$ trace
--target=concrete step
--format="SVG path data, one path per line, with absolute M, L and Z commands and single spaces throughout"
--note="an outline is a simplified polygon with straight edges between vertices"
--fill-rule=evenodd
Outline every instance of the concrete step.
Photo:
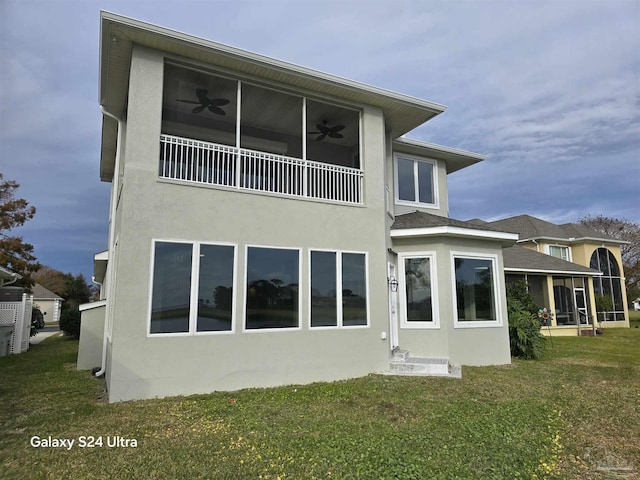
M 395 351 L 389 363 L 389 375 L 420 376 L 440 376 L 454 378 L 461 378 L 461 368 L 457 366 L 451 366 L 447 358 L 433 358 L 411 357 L 406 350 L 398 354 Z

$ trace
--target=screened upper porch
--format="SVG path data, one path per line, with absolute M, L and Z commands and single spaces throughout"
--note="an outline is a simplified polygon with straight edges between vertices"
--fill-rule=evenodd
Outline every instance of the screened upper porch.
M 222 76 L 166 63 L 164 78 L 161 147 L 159 174 L 163 178 L 292 196 L 359 204 L 363 203 L 363 173 L 360 159 L 361 129 L 360 112 L 355 109 L 307 98 Z

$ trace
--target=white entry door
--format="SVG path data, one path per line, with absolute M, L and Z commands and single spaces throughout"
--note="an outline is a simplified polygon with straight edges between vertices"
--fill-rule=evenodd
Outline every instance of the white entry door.
M 396 266 L 389 262 L 388 265 L 388 283 L 389 299 L 390 345 L 391 350 L 392 350 L 399 346 L 398 331 L 398 293 L 397 291 L 398 287 L 396 273 Z M 395 282 L 391 282 L 395 280 Z

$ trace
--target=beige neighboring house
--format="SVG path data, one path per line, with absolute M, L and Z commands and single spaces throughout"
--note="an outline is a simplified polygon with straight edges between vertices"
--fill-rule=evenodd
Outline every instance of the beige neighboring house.
M 503 249 L 517 241 L 518 235 L 449 218 L 447 175 L 482 162 L 484 155 L 406 138 L 406 134 L 445 111 L 443 105 L 374 87 L 107 12 L 101 12 L 99 99 L 103 114 L 100 177 L 112 185 L 107 250 L 94 258 L 94 281 L 101 285 L 100 302 L 83 305 L 78 365 L 105 375 L 109 402 L 351 378 L 374 373 L 457 375 L 461 365 L 510 364 Z
M 554 335 L 591 334 L 594 329 L 619 327 L 629 328 L 629 320 L 624 271 L 620 246 L 628 243 L 592 230 L 580 224 L 569 223 L 559 225 L 528 215 L 520 215 L 490 222 L 473 220 L 476 224 L 518 233 L 519 237 L 517 244 L 504 250 L 503 254 L 507 284 L 525 280 L 537 303 L 553 313 L 549 326 Z M 549 333 L 549 329 L 544 328 L 542 333 Z
M 39 284 L 35 284 L 32 290 L 33 299 L 35 308 L 39 308 L 43 315 L 46 323 L 59 323 L 61 312 L 63 298 L 52 292 Z

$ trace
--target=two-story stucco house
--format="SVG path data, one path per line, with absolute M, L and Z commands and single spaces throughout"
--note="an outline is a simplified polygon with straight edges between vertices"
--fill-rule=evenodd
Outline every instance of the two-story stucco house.
M 517 235 L 448 218 L 447 175 L 484 160 L 483 155 L 407 139 L 402 136 L 446 110 L 442 105 L 373 87 L 109 13 L 101 13 L 100 104 L 104 115 L 100 167 L 101 180 L 112 183 L 108 251 L 95 256 L 96 281 L 102 283 L 102 301 L 84 307 L 78 364 L 105 373 L 110 401 L 334 380 L 392 371 L 448 374 L 449 366 L 510 363 L 502 248 L 517 241 Z

